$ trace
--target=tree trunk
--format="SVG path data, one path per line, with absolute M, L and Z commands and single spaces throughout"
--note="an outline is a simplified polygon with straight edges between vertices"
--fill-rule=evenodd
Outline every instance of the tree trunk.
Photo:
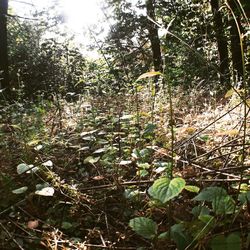
M 214 23 L 215 35 L 217 42 L 219 59 L 220 63 L 220 79 L 221 85 L 227 89 L 229 89 L 231 85 L 230 82 L 229 60 L 228 51 L 228 44 L 227 39 L 225 35 L 224 30 L 222 18 L 222 16 L 219 10 L 219 0 L 211 0 L 211 4 L 213 15 Z
M 150 40 L 151 44 L 151 48 L 152 52 L 154 69 L 156 71 L 162 71 L 163 67 L 162 66 L 162 58 L 160 45 L 160 41 L 157 27 L 152 21 L 148 20 L 148 32 L 149 32 L 148 36 Z M 148 17 L 149 17 L 153 20 L 155 20 L 155 8 L 154 3 L 155 5 L 155 0 L 146 0 L 146 8 Z
M 8 60 L 7 41 L 7 22 L 8 4 L 8 0 L 0 0 L 0 72 L 1 70 L 0 79 L 0 89 L 5 89 L 4 93 L 8 96 L 10 92 L 9 76 L 8 71 Z
M 242 77 L 243 75 L 243 66 L 240 42 L 240 35 L 236 24 L 234 19 L 232 15 L 229 18 L 230 32 L 231 48 L 231 52 L 232 56 L 234 80 L 236 80 L 238 75 L 238 77 Z M 228 2 L 237 19 L 240 29 L 241 29 L 240 17 L 239 16 L 238 12 L 238 8 L 234 0 L 229 0 Z

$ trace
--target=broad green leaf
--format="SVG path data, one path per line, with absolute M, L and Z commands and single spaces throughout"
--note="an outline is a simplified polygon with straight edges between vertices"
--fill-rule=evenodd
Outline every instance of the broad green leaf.
M 184 224 L 176 224 L 171 227 L 171 237 L 175 242 L 177 246 L 178 250 L 183 250 L 190 244 L 191 240 L 191 238 L 190 237 L 186 235 L 184 226 L 182 225 Z
M 155 181 L 153 185 L 150 187 L 149 192 L 149 193 L 153 198 L 158 200 L 162 202 L 163 203 L 165 203 L 175 197 L 178 196 L 179 193 L 181 193 L 185 186 L 185 180 L 181 178 L 175 178 L 170 181 L 168 178 L 164 177 Z
M 213 216 L 207 214 L 205 215 L 199 215 L 198 219 L 206 224 L 208 224 L 209 222 L 209 224 L 213 222 L 214 218 Z
M 44 187 L 46 188 L 42 188 L 42 189 L 35 192 L 35 194 L 42 196 L 52 196 L 54 195 L 54 191 L 55 191 L 53 187 Z
M 217 199 L 224 196 L 224 197 L 228 195 L 227 194 L 226 190 L 220 187 L 209 187 L 204 189 L 197 195 L 197 196 L 193 198 L 193 200 L 200 201 L 214 201 L 212 200 Z
M 225 236 L 221 235 L 219 235 L 215 237 L 211 240 L 210 244 L 212 249 L 213 250 L 226 250 L 227 248 L 227 244 Z
M 216 214 L 232 214 L 234 211 L 235 207 L 235 203 L 232 197 L 228 195 L 224 196 L 226 197 L 218 197 L 213 200 L 212 205 L 213 209 Z
M 21 165 L 20 163 L 17 167 L 17 172 L 19 175 L 24 173 L 28 173 L 35 172 L 39 169 L 36 167 L 33 166 L 35 165 L 30 165 L 23 163 Z
M 245 203 L 250 202 L 250 191 L 247 192 L 241 193 L 240 193 L 238 197 L 238 199 L 242 205 L 247 204 Z
M 241 244 L 241 240 L 240 236 L 236 233 L 233 233 L 229 235 L 226 240 L 227 244 L 227 250 L 240 250 L 242 249 Z
M 209 215 L 210 211 L 208 207 L 199 205 L 200 206 L 195 206 L 192 210 L 192 214 L 196 217 L 198 217 L 204 215 Z
M 12 193 L 17 194 L 21 194 L 27 191 L 28 187 L 26 186 L 20 188 L 13 190 L 12 189 Z
M 49 187 L 49 183 L 46 182 L 41 184 L 36 184 L 36 190 L 40 190 L 46 187 Z
M 169 178 L 165 177 L 163 177 L 161 178 L 156 180 L 153 184 L 149 189 L 148 191 L 149 195 L 153 197 L 153 198 L 158 200 L 164 203 L 168 188 L 170 182 Z
M 222 235 L 217 236 L 212 239 L 210 245 L 211 243 L 211 246 L 212 250 L 241 250 L 241 239 L 239 235 L 235 233 L 233 233 L 226 237 Z
M 197 193 L 200 191 L 200 188 L 196 186 L 188 185 L 186 185 L 185 188 L 187 191 Z
M 28 165 L 24 163 L 20 164 L 17 166 L 17 173 L 20 174 L 27 172 L 30 168 L 29 165 Z
M 184 179 L 180 178 L 173 178 L 175 179 L 171 180 L 169 185 L 167 194 L 166 199 L 166 201 L 170 200 L 175 197 L 179 195 L 177 194 L 180 194 L 184 188 L 186 183 Z
M 152 239 L 156 236 L 157 232 L 157 226 L 156 222 L 155 222 L 151 219 L 144 217 L 136 217 L 138 218 L 131 219 L 129 223 L 129 226 L 138 234 L 147 239 Z
M 152 77 L 157 76 L 162 74 L 159 72 L 153 71 L 151 72 L 147 72 L 139 76 L 137 80 L 136 81 L 136 82 L 143 79 Z

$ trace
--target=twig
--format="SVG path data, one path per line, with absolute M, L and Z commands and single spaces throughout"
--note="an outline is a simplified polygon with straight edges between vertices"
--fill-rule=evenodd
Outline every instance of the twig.
M 223 154 L 219 156 L 209 159 L 203 160 L 203 162 L 206 162 L 218 159 L 225 156 L 230 155 L 234 153 L 236 153 L 240 151 L 242 151 L 242 149 L 238 149 L 233 151 L 232 151 L 228 153 Z M 245 147 L 245 149 L 250 148 L 250 146 L 246 146 L 248 147 Z
M 195 133 L 187 139 L 182 142 L 175 147 L 175 149 L 179 148 L 185 144 L 189 141 L 191 140 L 201 133 L 214 124 L 225 116 L 229 113 L 235 109 L 243 103 L 243 101 L 240 102 L 240 103 L 235 106 L 219 117 L 210 123 L 206 126 Z
M 19 249 L 24 250 L 25 250 L 18 242 L 18 240 L 17 242 L 15 238 L 13 238 L 13 237 L 6 227 L 0 222 L 0 224 L 1 228 L 5 231 L 11 240 L 16 244 Z
M 244 137 L 242 136 L 239 137 L 234 139 L 225 143 L 225 144 L 219 146 L 205 153 L 194 158 L 192 158 L 192 161 L 195 161 L 196 160 L 204 157 L 211 154 L 212 153 L 224 147 L 228 147 L 233 146 L 235 145 L 230 145 L 230 143 L 234 142 Z M 243 144 L 239 144 L 240 147 Z M 245 144 L 248 145 L 250 144 Z
M 135 181 L 123 182 L 119 183 L 119 185 L 124 186 L 128 186 L 132 185 L 131 186 L 135 185 L 139 186 L 149 184 L 151 184 L 155 181 L 153 180 L 141 180 L 139 181 Z M 106 185 L 94 186 L 86 188 L 81 188 L 78 190 L 83 191 L 100 189 L 104 189 L 117 187 L 117 185 L 113 184 L 108 184 Z

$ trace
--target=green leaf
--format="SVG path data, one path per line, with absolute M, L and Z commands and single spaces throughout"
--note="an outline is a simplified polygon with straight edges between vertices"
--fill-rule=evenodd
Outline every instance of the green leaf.
M 54 195 L 54 191 L 55 191 L 53 187 L 44 187 L 46 188 L 42 188 L 42 189 L 35 192 L 35 194 L 42 196 L 52 196 Z
M 148 163 L 137 163 L 138 168 L 143 169 L 148 169 L 152 166 Z
M 157 226 L 156 222 L 155 222 L 151 219 L 144 217 L 136 217 L 138 218 L 131 219 L 129 223 L 129 225 L 137 234 L 142 236 L 143 237 L 147 239 L 152 239 L 156 236 L 157 232 Z
M 214 217 L 210 215 L 206 214 L 208 215 L 203 214 L 205 215 L 199 215 L 198 219 L 206 224 L 209 224 L 213 222 L 214 221 Z
M 162 74 L 159 72 L 151 71 L 153 72 L 147 72 L 141 75 L 137 78 L 136 82 L 143 79 L 148 78 L 149 78 L 160 75 Z
M 150 173 L 148 171 L 144 169 L 141 169 L 136 172 L 138 176 L 144 177 L 148 175 Z
M 222 235 L 218 235 L 220 236 L 217 236 L 212 239 L 210 245 L 211 243 L 211 246 L 212 250 L 223 250 L 221 249 L 226 250 L 227 248 L 227 243 L 225 237 Z
M 21 165 L 20 163 L 17 167 L 17 172 L 19 175 L 24 173 L 28 173 L 35 172 L 39 169 L 36 167 L 33 166 L 35 165 L 30 165 L 23 163 Z
M 168 188 L 170 182 L 169 178 L 165 177 L 163 177 L 161 178 L 156 180 L 153 184 L 149 189 L 148 191 L 149 195 L 153 197 L 153 198 L 158 200 L 164 203 Z
M 100 154 L 105 152 L 109 149 L 106 147 L 102 148 L 101 148 L 94 151 L 93 154 Z
M 210 211 L 209 208 L 205 207 L 207 206 L 202 206 L 201 205 L 193 207 L 193 208 L 191 213 L 196 217 L 198 217 L 204 215 L 209 215 Z
M 175 179 L 171 180 L 168 188 L 167 197 L 166 196 L 167 201 L 170 200 L 175 197 L 179 195 L 177 194 L 180 194 L 184 188 L 186 183 L 184 179 L 180 178 L 173 178 Z
M 183 250 L 190 244 L 191 240 L 192 239 L 185 234 L 185 229 L 183 225 L 184 224 L 176 224 L 172 226 L 171 229 L 170 234 L 171 232 L 171 237 L 175 242 L 177 246 L 178 250 Z
M 169 232 L 168 231 L 166 232 L 161 233 L 158 237 L 159 240 L 164 239 L 170 238 L 169 237 Z
M 46 187 L 49 187 L 50 186 L 49 183 L 46 182 L 41 184 L 36 184 L 36 190 L 40 190 Z
M 62 222 L 62 226 L 61 227 L 66 230 L 72 228 L 73 225 L 69 222 L 64 222 L 66 221 Z
M 147 123 L 145 130 L 143 131 L 143 135 L 141 135 L 145 138 L 152 137 L 154 134 L 154 132 L 157 127 L 155 124 L 153 124 L 149 123 L 148 125 Z
M 241 247 L 241 240 L 240 236 L 236 233 L 233 233 L 229 235 L 226 240 L 227 244 L 227 250 L 239 250 L 243 249 Z
M 212 200 L 217 199 L 224 196 L 227 196 L 227 194 L 226 190 L 220 187 L 210 187 L 203 189 L 197 196 L 193 198 L 193 200 L 200 201 L 214 201 Z
M 211 246 L 212 250 L 241 250 L 241 240 L 240 236 L 236 233 L 232 233 L 226 238 L 225 236 L 221 235 L 214 237 L 211 241 Z
M 98 162 L 100 158 L 101 157 L 96 157 L 90 156 L 86 158 L 85 157 L 84 163 L 86 164 L 87 163 L 94 164 Z
M 238 197 L 238 199 L 241 203 L 243 205 L 247 203 L 248 202 L 250 202 L 250 191 L 242 193 L 240 193 Z
M 186 185 L 185 188 L 187 191 L 197 193 L 200 191 L 200 188 L 196 186 L 188 185 Z
M 212 205 L 214 212 L 219 215 L 220 214 L 230 214 L 234 213 L 235 205 L 235 203 L 232 197 L 228 195 L 224 197 L 219 197 L 213 200 Z
M 149 192 L 149 193 L 153 198 L 158 200 L 162 202 L 163 203 L 165 203 L 175 197 L 179 195 L 179 193 L 181 193 L 185 186 L 185 180 L 181 178 L 175 178 L 170 181 L 168 178 L 164 177 L 155 181 L 153 185 L 150 187 Z
M 23 186 L 23 187 L 13 190 L 12 189 L 12 193 L 17 194 L 21 194 L 27 191 L 28 187 L 27 186 Z

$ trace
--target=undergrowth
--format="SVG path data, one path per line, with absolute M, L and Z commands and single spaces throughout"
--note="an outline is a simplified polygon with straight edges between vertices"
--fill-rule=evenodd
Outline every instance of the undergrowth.
M 1 188 L 0 215 L 0 249 L 177 249 L 248 249 L 250 241 L 249 226 L 250 212 L 249 159 L 249 125 L 247 117 L 246 135 L 243 130 L 244 116 L 244 102 L 233 92 L 227 94 L 223 101 L 219 101 L 207 94 L 195 92 L 186 96 L 174 90 L 172 101 L 172 113 L 169 112 L 169 98 L 163 91 L 156 94 L 152 111 L 152 89 L 145 87 L 137 88 L 137 96 L 131 93 L 102 97 L 81 96 L 76 103 L 68 103 L 62 99 L 51 101 L 41 100 L 37 103 L 19 102 L 1 108 L 0 145 L 0 162 L 1 166 L 0 183 Z M 242 154 L 246 154 L 242 165 Z

